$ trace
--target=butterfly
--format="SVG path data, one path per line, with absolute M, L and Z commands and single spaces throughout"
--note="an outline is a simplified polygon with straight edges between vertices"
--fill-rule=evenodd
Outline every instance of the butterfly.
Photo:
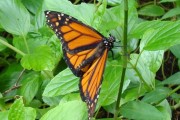
M 45 15 L 47 20 L 47 24 L 50 26 L 57 36 L 61 41 L 62 45 L 63 53 L 65 61 L 75 76 L 80 77 L 79 88 L 81 97 L 83 101 L 85 101 L 88 107 L 89 118 L 90 120 L 93 116 L 99 95 L 100 90 L 102 81 L 102 78 L 108 53 L 112 48 L 113 47 L 113 43 L 115 39 L 112 35 L 108 38 L 105 37 L 100 33 L 93 28 L 70 16 L 63 13 L 58 12 L 54 11 L 45 11 Z

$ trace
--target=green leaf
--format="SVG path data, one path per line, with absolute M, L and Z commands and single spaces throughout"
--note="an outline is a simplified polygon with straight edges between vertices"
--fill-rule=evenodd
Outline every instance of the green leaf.
M 45 37 L 30 37 L 25 39 L 21 36 L 17 36 L 19 37 L 14 37 L 13 40 L 13 45 L 17 48 L 25 53 L 33 53 L 35 48 L 36 48 L 45 44 L 46 44 L 47 40 L 47 38 Z M 27 47 L 29 48 L 24 47 L 26 46 L 26 42 L 28 46 Z
M 36 118 L 36 110 L 33 108 L 29 107 L 25 107 L 25 115 L 24 113 L 25 119 L 22 120 L 35 120 Z M 20 120 L 20 119 L 19 118 L 19 120 Z
M 21 65 L 25 68 L 29 70 L 32 69 L 36 71 L 45 70 L 52 70 L 54 67 L 54 57 L 50 48 L 51 47 L 45 46 L 42 46 L 35 48 L 34 52 L 31 54 L 27 54 L 24 56 L 23 57 L 21 60 Z
M 153 106 L 144 102 L 136 101 L 133 101 L 129 102 L 121 106 L 120 111 L 121 109 L 121 114 L 125 117 L 129 119 L 140 120 L 163 120 L 164 118 L 163 114 L 156 108 Z
M 35 109 L 27 107 L 24 107 L 23 100 L 21 96 L 20 98 L 15 101 L 11 107 L 9 111 L 8 118 L 8 120 L 26 120 L 24 119 L 29 120 L 34 120 L 36 116 L 36 112 Z
M 59 102 L 62 98 L 62 96 L 51 97 L 47 97 L 43 96 L 42 98 L 45 103 L 51 106 L 55 106 L 56 104 L 56 107 L 59 103 Z
M 40 76 L 39 74 L 35 72 L 30 72 L 32 73 L 28 73 L 25 77 L 25 78 L 22 79 L 22 86 L 19 90 L 21 96 L 22 95 L 24 97 L 26 104 L 29 104 L 32 100 L 36 94 L 40 85 Z
M 69 15 L 74 17 L 86 24 L 91 25 L 92 20 L 94 11 L 95 11 L 95 6 L 91 4 L 87 4 L 83 3 L 79 5 L 73 5 L 70 1 L 64 0 L 58 1 L 60 0 L 52 0 L 54 1 L 49 0 L 45 0 L 44 2 L 45 4 L 45 8 L 46 6 L 47 10 L 50 10 L 62 12 Z
M 30 17 L 29 13 L 23 5 L 20 0 L 1 0 L 0 3 L 0 23 L 7 32 L 17 35 L 26 36 L 27 32 L 28 33 L 30 26 Z
M 75 77 L 70 70 L 70 68 L 69 70 L 68 68 L 64 70 L 54 77 L 51 81 L 46 87 L 44 91 L 43 96 L 52 97 L 60 95 L 65 95 L 65 94 L 73 92 L 78 90 L 78 88 L 79 78 Z
M 138 14 L 148 16 L 152 16 L 156 17 L 157 16 L 162 16 L 164 13 L 164 9 L 162 7 L 155 5 L 148 5 L 142 8 L 138 11 Z
M 180 59 L 180 51 L 179 53 L 180 49 L 180 44 L 176 45 L 175 45 L 170 48 L 171 52 L 179 59 Z
M 147 30 L 143 36 L 142 40 L 140 41 L 144 43 L 144 48 L 142 49 L 149 50 L 165 50 L 169 48 L 174 45 L 180 44 L 179 36 L 180 34 L 180 22 L 178 21 L 176 22 L 166 22 L 166 24 L 165 24 L 159 28 L 155 29 L 151 29 Z
M 36 14 L 39 8 L 40 9 L 41 8 L 44 0 L 37 0 L 39 1 L 33 0 L 22 0 L 22 2 L 31 13 Z
M 8 111 L 1 111 L 0 114 L 0 120 L 8 120 Z
M 25 111 L 24 109 L 24 105 L 23 102 L 22 97 L 18 99 L 14 102 L 9 111 L 8 119 L 11 120 L 21 120 L 25 119 L 23 115 Z
M 117 93 L 119 86 L 119 81 L 121 76 L 122 68 L 123 67 L 120 67 L 118 62 L 114 60 L 115 61 L 107 62 L 107 64 L 105 70 L 104 76 L 103 79 L 104 79 L 102 83 L 102 88 L 100 92 L 100 96 L 99 99 L 98 104 L 105 106 L 110 104 L 114 102 L 117 98 Z M 126 83 L 125 81 L 124 85 Z
M 74 100 L 74 101 L 67 102 L 63 103 L 60 103 L 60 105 L 50 110 L 45 114 L 44 114 L 40 120 L 86 120 L 87 118 L 87 111 L 86 113 L 87 109 L 85 103 L 81 101 Z
M 167 97 L 170 91 L 171 90 L 165 87 L 157 87 L 156 89 L 148 93 L 143 97 L 142 101 L 146 102 L 151 104 L 156 103 L 163 99 Z
M 145 32 L 150 29 L 156 29 L 161 28 L 161 27 L 166 25 L 166 24 L 170 22 L 165 21 L 167 22 L 163 21 L 156 20 L 154 21 L 149 21 L 141 22 L 141 23 L 136 25 L 133 30 L 130 34 L 136 38 L 139 39 L 140 38 L 141 39 Z
M 163 15 L 162 19 L 164 19 L 172 17 L 180 14 L 180 8 L 178 7 L 179 8 L 174 8 L 169 10 L 168 12 Z
M 143 50 L 140 55 L 140 60 L 141 58 L 143 62 L 148 69 L 149 67 L 149 71 L 150 70 L 154 73 L 156 73 L 158 71 L 162 64 L 164 52 L 163 50 L 153 51 L 149 51 Z M 140 52 L 142 47 L 143 49 L 143 46 L 144 45 L 140 44 Z
M 132 63 L 128 65 L 130 69 L 131 67 L 132 69 L 132 71 L 130 71 L 134 77 L 137 76 L 139 80 L 143 82 L 145 85 L 147 87 L 151 89 L 153 89 L 155 86 L 155 82 L 154 77 L 155 79 L 155 73 L 150 70 L 150 66 L 153 62 L 154 61 L 153 58 L 157 56 L 154 54 L 150 54 L 153 56 L 152 59 L 153 60 L 148 60 L 142 57 L 145 56 L 145 55 L 139 57 L 139 55 L 137 54 L 131 54 L 130 59 L 131 57 L 130 63 Z M 147 55 L 149 53 L 147 52 L 145 53 L 143 53 Z M 137 68 L 134 68 L 135 67 Z
M 160 84 L 164 84 L 173 85 L 179 85 L 180 83 L 180 72 L 178 72 L 172 75 L 168 78 L 162 81 Z

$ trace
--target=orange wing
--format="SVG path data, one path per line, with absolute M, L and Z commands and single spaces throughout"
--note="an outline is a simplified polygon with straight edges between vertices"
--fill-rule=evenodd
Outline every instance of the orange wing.
M 108 51 L 113 47 L 114 37 L 110 36 L 111 37 L 107 38 L 102 35 L 97 31 L 89 26 L 86 25 L 76 19 L 65 14 L 53 11 L 45 11 L 46 19 L 47 17 L 47 22 L 49 25 L 55 32 L 59 39 L 61 39 L 62 46 L 65 59 L 66 62 L 69 67 L 76 76 L 81 77 L 79 85 L 82 100 L 86 102 L 88 106 L 89 112 L 89 119 L 92 117 L 95 109 L 102 81 L 102 77 L 104 70 Z
M 84 62 L 82 61 L 87 61 L 87 63 L 89 63 L 93 62 L 92 58 L 90 58 L 97 50 L 96 48 L 101 41 L 102 43 L 102 41 L 104 37 L 98 32 L 94 29 L 89 26 L 86 25 L 74 18 L 65 14 L 53 11 L 45 11 L 45 13 L 47 20 L 48 25 L 54 30 L 59 39 L 61 39 L 61 42 L 63 47 L 63 51 L 66 63 L 75 75 L 79 77 L 83 75 L 83 73 L 87 71 L 87 70 L 90 66 L 89 65 L 81 67 L 81 64 Z
M 80 84 L 79 84 L 81 95 L 82 96 L 84 97 L 88 106 L 89 112 L 89 117 L 92 117 L 93 116 L 97 101 L 98 97 L 99 97 L 99 93 L 102 81 L 102 77 L 104 70 L 107 57 L 108 50 L 106 49 L 103 54 L 102 56 L 95 60 L 93 64 L 91 66 L 87 71 L 81 78 Z

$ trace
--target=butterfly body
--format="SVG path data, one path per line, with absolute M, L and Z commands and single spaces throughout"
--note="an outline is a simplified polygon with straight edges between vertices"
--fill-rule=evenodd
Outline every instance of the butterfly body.
M 92 117 L 94 112 L 99 94 L 100 89 L 102 81 L 102 77 L 104 70 L 108 51 L 113 47 L 113 43 L 115 39 L 112 35 L 108 38 L 105 37 L 97 31 L 91 27 L 87 25 L 86 25 L 74 18 L 65 14 L 59 12 L 51 11 L 45 11 L 45 14 L 47 19 L 47 23 L 53 30 L 61 41 L 63 50 L 64 58 L 68 66 L 71 70 L 73 74 L 80 78 L 80 80 L 79 87 L 82 100 L 86 102 L 88 106 L 89 112 L 89 120 L 91 116 Z

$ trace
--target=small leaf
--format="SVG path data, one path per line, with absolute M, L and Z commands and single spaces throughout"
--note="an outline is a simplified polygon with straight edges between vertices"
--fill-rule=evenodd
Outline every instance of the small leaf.
M 85 103 L 81 101 L 74 100 L 74 101 L 67 102 L 63 103 L 61 103 L 57 106 L 54 108 L 50 110 L 45 114 L 44 114 L 40 120 L 86 120 L 87 118 L 87 111 L 86 113 L 87 109 Z
M 34 120 L 36 117 L 36 110 L 32 108 L 28 107 L 24 107 L 23 100 L 21 96 L 20 98 L 15 101 L 11 107 L 9 111 L 8 118 L 8 120 Z
M 157 87 L 155 90 L 150 92 L 146 94 L 142 100 L 142 101 L 147 102 L 151 104 L 158 102 L 163 99 L 167 97 L 170 91 L 170 89 L 163 87 Z M 159 97 L 156 97 L 157 96 Z
M 21 65 L 25 68 L 29 70 L 32 69 L 36 71 L 45 70 L 52 70 L 54 67 L 54 58 L 51 50 L 50 47 L 46 46 L 39 46 L 41 47 L 37 47 L 32 54 L 27 54 L 24 56 L 23 57 L 21 60 Z
M 133 101 L 129 102 L 121 106 L 120 111 L 121 109 L 121 114 L 125 117 L 129 119 L 140 120 L 163 120 L 164 118 L 163 114 L 156 108 L 153 106 L 144 102 L 136 101 Z
M 153 17 L 158 16 L 162 16 L 164 13 L 164 9 L 162 7 L 155 5 L 148 5 L 144 7 L 139 10 L 138 12 L 140 15 L 151 16 L 155 16 Z
M 180 59 L 180 51 L 179 53 L 180 49 L 180 44 L 176 45 L 175 45 L 170 48 L 171 52 L 179 59 Z
M 165 50 L 169 48 L 174 45 L 180 44 L 180 38 L 179 40 L 180 30 L 180 22 L 178 21 L 176 22 L 166 22 L 166 24 L 165 25 L 160 27 L 160 28 L 155 29 L 151 29 L 147 30 L 143 36 L 142 40 L 140 41 L 143 42 L 144 42 L 144 48 L 142 49 L 149 50 Z
M 18 99 L 14 102 L 9 111 L 8 119 L 11 120 L 21 120 L 25 119 L 23 115 L 25 111 L 24 109 L 24 105 L 23 102 L 22 97 Z
M 10 33 L 17 35 L 25 36 L 28 32 L 30 27 L 30 15 L 26 8 L 24 6 L 21 2 L 20 0 L 0 0 L 0 23 L 3 27 L 4 29 Z
M 37 72 L 32 72 L 28 74 L 27 74 L 23 80 L 22 78 L 22 87 L 18 90 L 20 90 L 20 95 L 22 95 L 24 97 L 26 104 L 29 104 L 32 100 L 36 94 L 40 85 L 40 79 L 39 81 L 40 77 L 39 74 L 35 73 Z
M 173 85 L 179 85 L 180 83 L 180 72 L 178 72 L 172 75 L 168 78 L 167 79 L 162 81 L 160 84 L 164 84 Z
M 36 14 L 39 8 L 40 10 L 41 6 L 42 8 L 43 0 L 37 0 L 39 1 L 33 0 L 22 0 L 22 2 L 31 13 Z
M 136 66 L 136 69 L 132 69 L 132 71 L 129 71 L 132 73 L 133 77 L 132 79 L 136 79 L 135 78 L 133 78 L 137 76 L 139 80 L 141 80 L 145 85 L 147 87 L 151 89 L 153 89 L 155 87 L 155 83 L 154 79 L 155 77 L 155 73 L 150 70 L 150 65 L 153 64 L 149 62 L 153 61 L 152 62 L 155 60 L 148 60 L 142 57 L 145 56 L 145 55 L 139 57 L 139 55 L 137 54 L 131 54 L 130 59 L 131 57 L 130 63 L 132 64 L 129 64 L 129 67 L 132 68 L 135 66 Z M 153 58 L 157 55 L 151 54 L 153 57 L 151 58 Z M 143 53 L 147 55 L 148 53 L 149 52 L 144 53 L 146 52 Z M 138 63 L 137 61 L 138 59 Z
M 180 8 L 175 8 L 171 9 L 166 13 L 163 15 L 162 19 L 170 18 L 171 17 L 176 16 L 180 14 Z
M 75 77 L 71 71 L 70 72 L 70 68 L 69 70 L 68 68 L 64 70 L 54 77 L 51 81 L 46 87 L 44 91 L 43 96 L 52 97 L 60 95 L 65 95 L 65 94 L 73 92 L 78 90 L 78 88 L 79 78 Z

